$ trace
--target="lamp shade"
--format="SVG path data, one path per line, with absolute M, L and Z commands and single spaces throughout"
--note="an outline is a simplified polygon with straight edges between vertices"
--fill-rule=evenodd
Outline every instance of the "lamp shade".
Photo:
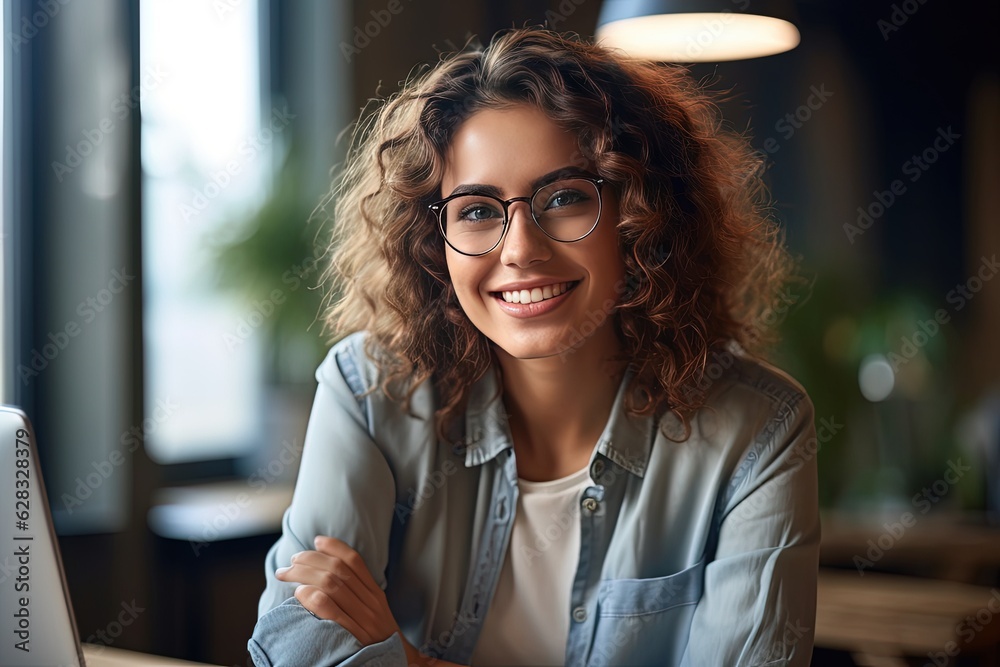
M 604 46 L 618 48 L 635 57 L 672 62 L 715 62 L 760 57 L 783 52 L 796 47 L 801 39 L 793 22 L 794 10 L 790 2 L 751 0 L 604 0 L 595 37 Z M 753 14 L 744 10 L 752 7 Z

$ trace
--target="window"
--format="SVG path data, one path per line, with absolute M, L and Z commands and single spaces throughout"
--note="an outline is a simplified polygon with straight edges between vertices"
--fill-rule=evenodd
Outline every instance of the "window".
M 283 152 L 282 124 L 261 115 L 262 85 L 259 9 L 256 1 L 222 2 L 143 0 L 140 5 L 140 80 L 149 84 L 142 92 L 143 237 L 146 404 L 142 436 L 151 457 L 159 463 L 180 463 L 198 460 L 236 458 L 254 449 L 262 431 L 262 336 L 251 336 L 236 346 L 226 341 L 248 310 L 240 299 L 216 286 L 215 249 L 235 221 L 260 206 L 272 180 L 275 157 Z

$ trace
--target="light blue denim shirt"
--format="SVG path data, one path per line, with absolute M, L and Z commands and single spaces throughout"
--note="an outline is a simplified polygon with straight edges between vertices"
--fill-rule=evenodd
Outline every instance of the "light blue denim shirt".
M 812 403 L 800 385 L 782 371 L 733 350 L 712 357 L 704 390 L 708 404 L 690 419 L 691 437 L 678 443 L 684 432 L 675 416 L 634 418 L 624 410 L 627 372 L 605 428 L 589 460 L 592 481 L 581 495 L 579 560 L 572 581 L 565 665 L 672 665 L 717 667 L 809 665 L 813 644 L 820 527 L 817 508 L 816 441 Z M 427 382 L 414 393 L 411 416 L 379 390 L 358 398 L 377 382 L 375 366 L 363 352 L 364 334 L 353 334 L 335 345 L 317 371 L 318 388 L 308 426 L 294 498 L 283 519 L 283 534 L 267 554 L 258 621 L 248 647 L 257 666 L 408 665 L 399 634 L 365 647 L 339 624 L 313 616 L 292 597 L 296 584 L 278 581 L 273 574 L 320 534 L 338 537 L 359 552 L 381 589 L 404 636 L 423 653 L 468 666 L 493 595 L 510 537 L 518 493 L 516 462 L 497 374 L 490 372 L 474 386 L 463 423 L 457 425 L 449 442 L 438 440 L 433 427 L 434 393 Z

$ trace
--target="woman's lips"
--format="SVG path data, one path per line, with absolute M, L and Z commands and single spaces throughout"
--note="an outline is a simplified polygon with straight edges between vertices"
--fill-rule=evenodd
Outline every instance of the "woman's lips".
M 533 288 L 542 291 L 543 300 L 530 303 L 514 303 L 506 301 L 503 293 L 495 292 L 491 294 L 501 309 L 514 317 L 525 318 L 533 317 L 550 312 L 564 302 L 581 281 L 571 281 L 567 283 L 559 283 L 564 287 L 553 291 L 560 291 L 559 295 L 554 295 L 549 298 L 545 298 L 545 288 Z M 531 290 L 521 290 L 526 291 L 530 294 Z

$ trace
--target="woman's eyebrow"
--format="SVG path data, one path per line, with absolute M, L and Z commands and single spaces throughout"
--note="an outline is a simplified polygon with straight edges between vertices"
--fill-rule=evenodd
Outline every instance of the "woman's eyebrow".
M 564 178 L 583 176 L 593 177 L 594 174 L 578 166 L 568 165 L 549 172 L 532 181 L 531 186 L 534 190 Z
M 496 186 L 484 184 L 460 184 L 454 188 L 450 196 L 461 194 L 484 194 L 493 196 L 503 200 L 502 191 Z
M 563 178 L 581 176 L 591 177 L 595 175 L 582 168 L 570 165 L 553 170 L 535 179 L 531 183 L 532 191 L 559 180 Z M 503 192 L 497 187 L 493 185 L 471 183 L 473 184 L 461 184 L 455 187 L 450 196 L 461 194 L 484 194 L 503 199 Z

